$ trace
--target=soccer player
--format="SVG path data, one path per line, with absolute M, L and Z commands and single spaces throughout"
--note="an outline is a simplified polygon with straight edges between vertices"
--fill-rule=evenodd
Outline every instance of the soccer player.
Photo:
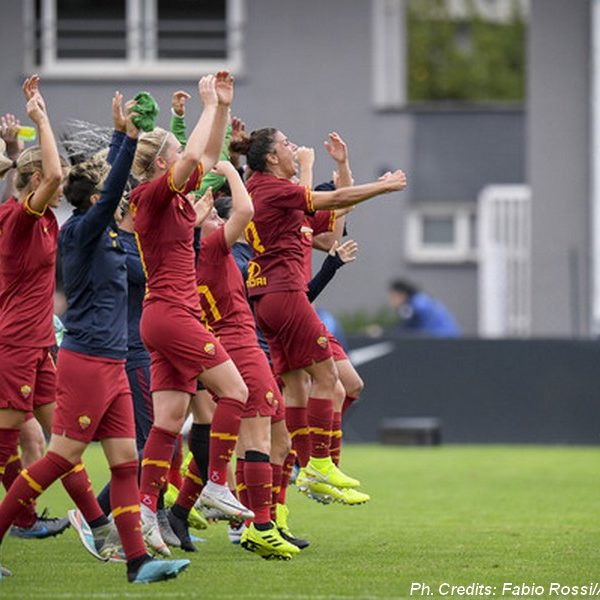
M 248 167 L 254 172 L 247 183 L 256 214 L 245 232 L 254 252 L 254 258 L 249 264 L 247 286 L 254 305 L 258 322 L 269 343 L 274 370 L 284 381 L 286 405 L 308 407 L 310 434 L 310 458 L 305 471 L 312 482 L 332 487 L 331 492 L 359 486 L 359 482 L 341 472 L 331 459 L 329 451 L 333 417 L 333 401 L 342 402 L 345 393 L 338 377 L 326 331 L 307 298 L 303 266 L 304 256 L 300 232 L 305 216 L 317 210 L 349 207 L 381 194 L 402 190 L 407 185 L 403 171 L 387 173 L 377 182 L 325 192 L 312 192 L 310 188 L 290 182 L 296 174 L 294 155 L 296 148 L 280 130 L 266 128 L 254 132 L 242 142 L 236 142 L 234 148 L 247 156 Z M 305 372 L 312 377 L 311 397 L 307 395 Z
M 288 560 L 300 550 L 284 539 L 271 519 L 273 473 L 270 462 L 271 444 L 271 419 L 283 400 L 266 358 L 257 342 L 254 319 L 247 302 L 244 283 L 230 249 L 242 234 L 253 215 L 252 204 L 238 172 L 230 162 L 218 162 L 216 173 L 226 177 L 232 194 L 232 208 L 229 219 L 224 223 L 214 207 L 201 225 L 201 242 L 197 265 L 197 281 L 206 328 L 214 332 L 238 369 L 248 387 L 249 395 L 242 417 L 238 444 L 242 450 L 242 460 L 238 459 L 237 472 L 243 474 L 244 489 L 241 499 L 256 515 L 241 537 L 242 547 L 263 557 Z M 185 502 L 192 503 L 200 490 L 199 483 L 194 490 L 194 481 L 186 477 L 186 484 L 172 510 L 172 524 L 176 532 L 175 519 L 181 524 L 186 524 Z
M 61 231 L 59 245 L 64 285 L 67 298 L 66 331 L 58 359 L 57 405 L 52 424 L 52 433 L 48 453 L 19 476 L 15 481 L 0 508 L 0 539 L 23 504 L 27 505 L 52 483 L 78 465 L 88 443 L 94 439 L 101 440 L 112 472 L 111 499 L 114 521 L 127 561 L 127 578 L 129 582 L 146 583 L 174 577 L 189 565 L 189 561 L 155 561 L 147 554 L 141 532 L 133 415 L 130 392 L 124 368 L 124 359 L 127 347 L 126 312 L 127 281 L 124 250 L 119 244 L 113 216 L 124 189 L 134 156 L 138 131 L 133 123 L 132 101 L 128 107 L 127 132 L 107 177 L 108 165 L 98 157 L 71 168 L 65 190 L 66 198 L 76 209 Z M 98 552 L 111 543 L 114 528 L 94 498 L 85 505 L 77 504 L 93 531 Z
M 248 393 L 242 378 L 220 343 L 203 327 L 195 280 L 194 229 L 196 222 L 205 217 L 201 203 L 194 205 L 185 195 L 195 189 L 203 174 L 216 164 L 221 150 L 233 95 L 233 78 L 225 71 L 200 79 L 199 90 L 204 108 L 184 150 L 180 153 L 181 146 L 172 133 L 158 128 L 140 137 L 132 172 L 142 183 L 131 193 L 130 202 L 141 257 L 146 269 L 148 290 L 140 324 L 142 338 L 151 355 L 151 376 L 154 411 L 154 423 L 144 450 L 141 481 L 142 521 L 146 539 L 154 548 L 163 544 L 157 527 L 156 514 L 158 496 L 165 484 L 173 449 L 199 378 L 219 399 L 212 423 L 210 445 L 209 481 L 202 491 L 201 502 L 235 516 L 251 519 L 254 515 L 233 496 L 227 486 L 227 467 L 238 435 L 241 417 Z

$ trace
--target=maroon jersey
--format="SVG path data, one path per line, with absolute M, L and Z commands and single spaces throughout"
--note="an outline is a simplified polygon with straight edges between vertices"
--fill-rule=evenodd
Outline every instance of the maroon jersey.
M 197 263 L 197 287 L 203 314 L 202 320 L 209 330 L 213 331 L 226 349 L 258 345 L 254 318 L 247 301 L 243 278 L 226 242 L 223 226 L 202 240 Z
M 306 284 L 312 279 L 312 260 L 313 238 L 321 233 L 332 232 L 335 226 L 336 216 L 335 211 L 331 210 L 320 210 L 311 215 L 307 215 L 304 223 L 301 229 L 304 254 L 304 273 Z
M 310 189 L 265 173 L 255 172 L 246 183 L 254 206 L 254 218 L 246 228 L 245 235 L 254 252 L 254 259 L 248 263 L 247 287 L 249 296 L 257 296 L 267 293 L 287 291 L 307 291 L 304 273 L 304 253 L 301 228 L 306 214 L 312 214 L 314 210 Z
M 201 164 L 190 177 L 184 187 L 177 189 L 173 185 L 171 171 L 150 182 L 142 183 L 132 191 L 130 201 L 136 238 L 147 281 L 145 304 L 160 300 L 183 306 L 199 314 L 200 309 L 195 284 L 195 255 L 193 246 L 194 228 L 196 217 L 194 208 L 184 195 L 194 189 L 202 178 Z
M 48 347 L 56 344 L 53 323 L 53 304 L 55 285 L 55 271 L 58 225 L 52 210 L 48 208 L 42 213 L 38 213 L 29 207 L 28 197 L 22 205 L 15 198 L 11 198 L 0 207 L 0 343 L 13 346 L 36 347 Z

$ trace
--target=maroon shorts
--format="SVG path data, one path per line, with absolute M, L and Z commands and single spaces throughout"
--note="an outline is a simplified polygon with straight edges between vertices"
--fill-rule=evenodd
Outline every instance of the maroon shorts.
M 212 368 L 229 360 L 229 356 L 214 336 L 206 330 L 198 318 L 184 308 L 165 302 L 154 302 L 144 307 L 140 325 L 142 339 L 151 355 L 151 391 L 168 390 L 175 390 L 194 394 L 197 389 L 197 378 L 204 370 Z
M 56 369 L 48 348 L 28 348 L 0 345 L 0 408 L 8 408 L 24 412 L 30 412 L 40 406 L 54 402 L 56 397 Z
M 332 352 L 334 361 L 349 360 L 348 357 L 339 341 L 328 331 L 327 334 L 329 342 Z
M 135 438 L 135 428 L 132 397 L 123 361 L 114 359 L 87 355 L 63 349 L 59 350 L 57 366 L 57 403 L 52 422 L 52 433 L 87 443 L 108 438 Z
M 328 332 L 308 300 L 305 293 L 301 292 L 279 292 L 262 295 L 255 300 L 254 308 L 258 323 L 269 345 L 274 373 L 279 374 L 306 367 L 333 357 L 328 338 Z
M 232 348 L 226 340 L 222 340 L 227 351 L 241 375 L 248 389 L 249 395 L 241 418 L 249 418 L 257 416 L 272 417 L 276 414 L 277 407 L 283 403 L 282 397 L 265 355 L 258 345 L 254 346 Z

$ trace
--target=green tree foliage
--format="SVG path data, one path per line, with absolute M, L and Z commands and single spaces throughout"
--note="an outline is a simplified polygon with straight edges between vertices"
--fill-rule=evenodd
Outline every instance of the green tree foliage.
M 502 22 L 489 21 L 483 18 L 474 2 L 467 0 L 467 17 L 458 19 L 450 16 L 445 0 L 408 0 L 407 16 L 409 61 L 408 90 L 409 100 L 413 102 L 449 100 L 481 102 L 500 101 L 523 101 L 525 92 L 525 58 L 526 22 L 517 1 L 513 0 L 510 19 Z

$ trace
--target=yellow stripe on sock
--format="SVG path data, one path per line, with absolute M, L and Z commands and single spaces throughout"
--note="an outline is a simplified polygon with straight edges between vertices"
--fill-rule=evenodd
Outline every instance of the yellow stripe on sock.
M 42 486 L 38 483 L 30 476 L 28 471 L 26 469 L 21 471 L 20 475 L 24 478 L 32 489 L 40 494 L 44 491 L 43 490 Z
M 166 468 L 170 468 L 170 462 L 168 461 L 161 460 L 147 459 L 143 459 L 142 462 L 142 467 L 147 466 L 154 466 Z
M 76 465 L 69 471 L 60 477 L 60 479 L 62 479 L 72 474 L 74 474 L 83 471 L 85 468 L 83 464 L 84 463 L 79 463 Z
M 272 488 L 273 492 L 278 494 L 281 490 L 281 486 L 273 486 Z
M 239 494 L 239 492 L 247 490 L 247 486 L 245 484 L 241 483 L 236 485 L 236 490 Z
M 292 432 L 290 432 L 290 437 L 292 440 L 295 436 L 300 435 L 307 435 L 311 432 L 310 427 L 305 427 L 307 428 L 301 428 L 296 430 Z
M 122 507 L 120 506 L 112 509 L 112 514 L 114 519 L 121 515 L 125 513 L 136 513 L 140 512 L 140 505 L 136 504 L 137 505 L 131 505 Z
M 342 438 L 342 431 L 340 430 L 335 430 L 337 431 L 332 431 L 332 437 Z
M 20 459 L 20 455 L 19 454 L 15 454 L 15 455 L 10 456 L 7 461 L 6 464 L 7 465 L 17 461 Z
M 312 427 L 311 429 L 310 427 L 310 433 L 315 434 L 328 436 L 332 436 L 333 432 L 331 431 L 316 427 Z
M 185 473 L 185 477 L 189 478 L 190 479 L 195 483 L 200 486 L 204 485 L 203 479 L 193 474 L 188 468 Z
M 238 437 L 239 436 L 227 433 L 212 432 L 211 430 L 210 437 L 213 438 L 217 438 L 223 441 L 237 441 Z
M 0 467 L 0 478 L 4 475 L 5 471 L 5 467 Z

